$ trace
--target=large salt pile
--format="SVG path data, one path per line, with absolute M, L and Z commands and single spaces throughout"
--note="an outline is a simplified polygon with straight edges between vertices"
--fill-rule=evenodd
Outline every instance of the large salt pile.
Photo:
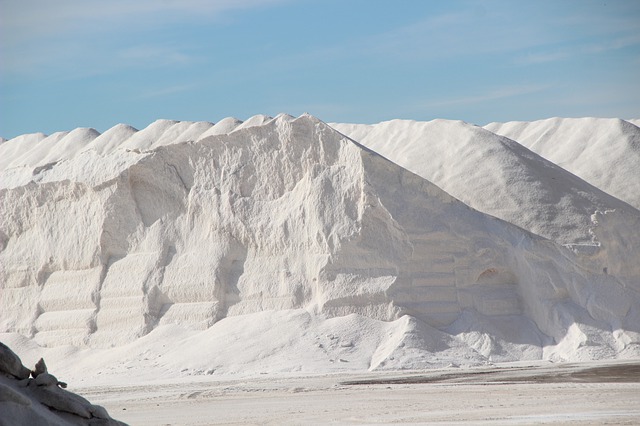
M 636 123 L 618 119 L 590 118 L 554 118 L 531 122 L 490 123 L 485 128 L 497 134 L 503 135 L 516 141 L 542 156 L 582 178 L 586 181 L 635 207 L 640 209 L 640 174 L 638 165 L 640 164 L 640 129 Z
M 78 149 L 73 132 L 53 139 L 29 136 L 2 143 L 3 153 L 18 152 L 2 172 L 0 277 L 3 296 L 0 302 L 0 338 L 26 358 L 45 351 L 49 360 L 74 359 L 78 368 L 89 353 L 101 355 L 90 372 L 128 374 L 163 370 L 163 374 L 242 373 L 423 367 L 527 359 L 575 360 L 640 357 L 640 267 L 637 263 L 639 225 L 636 217 L 619 210 L 593 214 L 592 233 L 602 244 L 575 251 L 468 207 L 425 179 L 397 165 L 308 115 L 295 118 L 283 115 L 271 120 L 261 115 L 242 124 L 232 118 L 217 124 L 158 121 L 140 132 L 122 125 L 99 136 L 88 129 L 75 132 L 86 144 Z M 12 145 L 33 139 L 31 151 L 17 150 Z M 574 179 L 554 168 L 554 177 Z M 617 202 L 593 190 L 605 202 Z
M 597 211 L 615 210 L 636 220 L 640 217 L 638 210 L 588 183 L 553 163 L 530 151 L 518 143 L 479 127 L 459 121 L 439 120 L 420 122 L 405 120 L 393 120 L 373 125 L 345 124 L 331 124 L 335 129 L 411 171 L 434 183 L 449 193 L 472 207 L 522 227 L 534 233 L 564 244 L 590 245 L 600 243 L 594 240 L 592 215 Z M 636 181 L 640 182 L 640 171 L 634 170 Z

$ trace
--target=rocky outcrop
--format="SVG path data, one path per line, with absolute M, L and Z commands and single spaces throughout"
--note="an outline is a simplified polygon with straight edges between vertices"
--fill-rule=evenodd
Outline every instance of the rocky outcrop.
M 22 365 L 20 358 L 7 347 L 7 346 L 0 342 L 0 372 L 7 374 L 17 379 L 27 379 L 30 374 L 30 370 Z
M 29 378 L 30 370 L 23 365 L 18 356 L 5 345 L 0 342 L 0 426 L 31 425 L 93 425 L 116 426 L 125 424 L 111 418 L 103 407 L 92 404 L 81 396 L 65 390 L 66 384 L 58 381 L 56 377 L 48 373 L 43 359 L 37 363 L 32 373 L 33 378 Z

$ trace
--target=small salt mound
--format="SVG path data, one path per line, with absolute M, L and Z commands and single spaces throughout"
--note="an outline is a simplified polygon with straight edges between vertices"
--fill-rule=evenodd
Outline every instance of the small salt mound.
M 160 146 L 170 145 L 176 143 L 197 140 L 201 134 L 210 129 L 213 125 L 213 123 L 205 122 L 195 122 L 183 121 L 175 124 L 165 131 L 148 149 L 153 149 Z
M 178 136 L 174 142 L 196 141 L 200 138 L 202 134 L 211 129 L 214 125 L 214 123 L 202 121 L 192 123 L 183 133 Z M 165 135 L 163 135 L 162 141 L 164 144 L 168 144 L 172 142 L 165 140 Z
M 100 134 L 95 130 L 88 128 L 79 128 L 69 132 L 60 132 L 39 140 L 39 136 L 8 142 L 1 147 L 7 147 L 6 153 L 8 157 L 15 157 L 0 173 L 2 173 L 1 187 L 13 187 L 23 185 L 33 180 L 41 180 L 43 173 L 52 169 L 57 163 L 74 158 L 82 149 L 86 149 Z M 24 147 L 32 147 L 20 156 L 18 149 Z M 27 139 L 31 139 L 36 143 L 28 143 Z
M 200 140 L 204 139 L 209 136 L 221 135 L 229 133 L 234 130 L 240 125 L 242 124 L 242 121 L 232 117 L 228 117 L 223 119 L 218 122 L 212 127 L 206 131 L 202 133 L 198 139 Z
M 4 169 L 17 158 L 35 147 L 39 143 L 46 138 L 46 135 L 42 133 L 34 133 L 30 134 L 25 134 L 9 140 L 0 145 L 0 171 Z
M 88 128 L 77 128 L 70 132 L 64 132 L 56 133 L 46 138 L 38 143 L 24 155 L 16 159 L 10 166 L 44 167 L 56 162 L 72 158 L 77 152 L 99 136 L 99 132 L 94 129 Z
M 7 168 L 16 167 L 34 167 L 40 163 L 52 150 L 60 140 L 67 136 L 70 132 L 56 132 L 39 141 L 39 142 L 31 146 L 27 147 L 28 149 L 22 153 L 19 153 L 7 167 Z
M 261 126 L 272 120 L 273 118 L 269 116 L 260 114 L 253 116 L 248 119 L 241 124 L 236 127 L 235 130 L 245 129 L 250 127 Z
M 40 161 L 38 165 L 44 165 L 67 159 L 73 158 L 77 153 L 88 145 L 101 134 L 93 128 L 79 128 L 72 131 L 57 143 L 44 158 Z
M 274 120 L 282 122 L 290 122 L 295 120 L 297 118 L 289 114 L 283 113 L 279 113 L 274 119 Z
M 99 154 L 106 154 L 114 150 L 138 131 L 138 130 L 131 126 L 124 124 L 118 124 L 109 129 L 95 139 L 90 143 L 87 146 L 83 151 L 92 150 Z
M 640 133 L 640 128 L 630 122 L 618 119 L 590 118 L 553 118 L 532 122 L 491 123 L 484 128 L 517 141 L 531 150 L 571 172 L 604 191 L 640 209 Z
M 126 149 L 143 151 L 151 148 L 153 144 L 157 142 L 166 131 L 178 123 L 178 121 L 160 119 L 134 134 L 124 142 L 120 144 L 119 148 Z

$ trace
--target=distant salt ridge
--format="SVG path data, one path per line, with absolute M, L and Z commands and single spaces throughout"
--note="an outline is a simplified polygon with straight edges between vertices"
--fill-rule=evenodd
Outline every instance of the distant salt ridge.
M 216 355 L 216 371 L 229 374 L 264 371 L 334 371 L 350 369 L 425 368 L 458 359 L 467 364 L 524 359 L 574 360 L 640 357 L 640 265 L 636 262 L 640 224 L 618 210 L 594 214 L 594 231 L 602 246 L 577 253 L 465 205 L 425 179 L 340 134 L 316 118 L 306 115 L 296 118 L 283 115 L 273 119 L 256 118 L 257 125 L 203 138 L 197 143 L 176 143 L 140 151 L 136 148 L 115 149 L 101 156 L 93 149 L 52 165 L 29 184 L 1 190 L 0 268 L 0 330 L 5 341 L 30 353 L 52 346 L 51 355 L 75 356 L 82 374 L 96 374 L 83 348 L 114 348 L 100 350 L 104 372 L 114 365 L 118 374 L 129 374 L 121 359 L 150 359 L 135 365 L 152 373 L 166 371 L 175 374 L 179 362 L 188 363 L 188 371 L 200 375 Z M 158 122 L 147 133 L 161 135 L 178 123 Z M 190 132 L 190 123 L 174 133 Z M 303 363 L 291 361 L 306 353 Z M 185 354 L 184 347 L 202 348 Z
M 70 132 L 58 132 L 48 136 L 41 133 L 22 135 L 12 139 L 5 140 L 0 148 L 0 169 L 5 169 L 11 167 L 36 167 L 44 165 L 43 161 L 50 160 L 60 161 L 75 157 L 77 153 L 91 149 L 100 154 L 106 154 L 117 148 L 143 150 L 150 150 L 159 146 L 188 141 L 196 141 L 202 138 L 214 135 L 225 134 L 241 128 L 263 125 L 274 118 L 264 115 L 257 115 L 243 121 L 231 117 L 226 118 L 215 124 L 208 122 L 195 122 L 168 120 L 157 120 L 145 128 L 139 131 L 129 125 L 119 124 L 106 131 L 102 135 L 94 129 L 76 129 Z
M 616 209 L 627 212 L 631 216 L 640 217 L 638 210 L 595 187 L 506 137 L 500 136 L 482 128 L 459 121 L 447 120 L 435 120 L 427 122 L 419 122 L 408 120 L 394 120 L 372 125 L 330 123 L 332 127 L 400 165 L 434 183 L 452 195 L 478 210 L 495 216 L 562 244 L 594 244 L 592 230 L 593 225 L 591 216 L 596 212 Z
M 27 184 L 32 181 L 45 182 L 69 178 L 95 182 L 94 176 L 89 176 L 85 172 L 91 173 L 89 164 L 95 160 L 92 151 L 100 156 L 109 155 L 117 163 L 129 164 L 132 157 L 119 151 L 138 153 L 154 150 L 159 147 L 182 142 L 196 142 L 211 136 L 222 135 L 245 128 L 264 125 L 275 118 L 264 115 L 256 115 L 244 121 L 231 117 L 222 120 L 215 124 L 208 122 L 195 122 L 167 120 L 158 120 L 139 131 L 131 126 L 120 123 L 100 135 L 95 129 L 77 129 L 71 132 L 58 132 L 48 136 L 41 133 L 20 136 L 7 141 L 0 146 L 0 187 L 11 188 Z M 55 164 L 72 159 L 77 157 L 78 163 L 84 163 L 82 167 L 74 166 L 70 168 L 53 170 Z M 292 116 L 280 113 L 275 119 L 284 120 L 292 120 Z M 98 178 L 105 178 L 114 168 L 108 167 Z M 125 156 L 124 160 L 116 159 Z
M 636 123 L 618 119 L 592 118 L 553 118 L 532 122 L 489 123 L 485 128 L 497 134 L 503 135 L 514 140 L 606 192 L 640 209 L 640 134 L 640 129 Z

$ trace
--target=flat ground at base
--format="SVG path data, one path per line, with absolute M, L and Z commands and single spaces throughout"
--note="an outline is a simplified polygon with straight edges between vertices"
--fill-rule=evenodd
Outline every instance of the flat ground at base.
M 134 425 L 289 424 L 419 424 L 432 423 L 455 424 L 640 424 L 640 362 L 616 362 L 610 363 L 554 364 L 529 366 L 525 365 L 416 372 L 390 372 L 293 377 L 264 375 L 259 377 L 236 379 L 217 379 L 213 376 L 167 380 L 138 385 L 85 387 L 74 389 L 94 403 L 104 405 L 113 417 Z

